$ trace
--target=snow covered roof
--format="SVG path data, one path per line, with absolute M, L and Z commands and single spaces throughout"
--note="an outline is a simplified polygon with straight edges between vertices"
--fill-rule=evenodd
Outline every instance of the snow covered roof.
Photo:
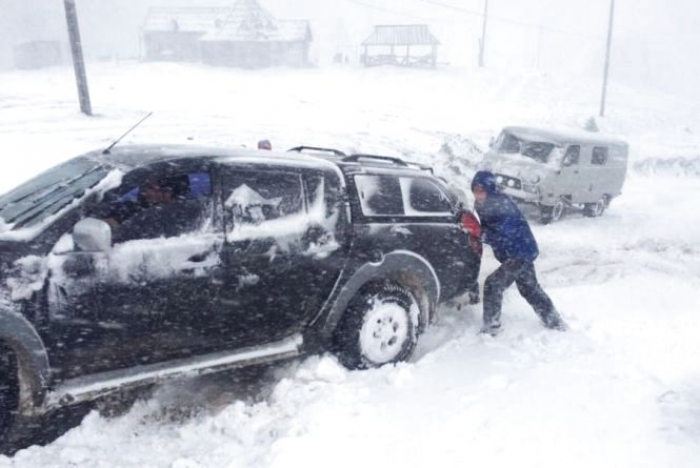
M 514 126 L 507 126 L 503 130 L 519 138 L 527 140 L 543 140 L 555 143 L 566 143 L 573 142 L 609 144 L 628 145 L 625 141 L 618 138 L 607 136 L 602 134 L 572 129 L 546 129 L 534 127 Z
M 110 150 L 109 154 L 104 154 L 102 149 L 97 150 L 81 155 L 97 161 L 103 161 L 113 166 L 127 170 L 154 163 L 186 158 L 198 158 L 209 157 L 222 163 L 249 162 L 262 162 L 273 165 L 292 165 L 317 168 L 339 172 L 337 165 L 325 159 L 304 153 L 248 149 L 244 148 L 212 146 L 204 146 L 192 144 L 144 144 L 140 145 L 120 145 Z
M 255 0 L 239 0 L 229 12 L 224 22 L 217 29 L 208 31 L 202 39 L 204 41 L 246 41 L 279 41 L 283 42 L 310 41 L 311 37 L 309 22 L 305 20 L 277 20 Z
M 143 29 L 146 32 L 204 32 L 217 29 L 217 25 L 221 25 L 231 11 L 231 8 L 211 7 L 156 7 L 150 9 L 147 15 Z
M 295 42 L 299 41 L 304 42 L 311 41 L 312 37 L 309 22 L 305 20 L 274 20 L 273 26 L 245 22 L 237 23 L 227 23 L 221 28 L 215 31 L 208 32 L 201 40 L 204 41 L 242 41 Z
M 160 7 L 150 9 L 143 28 L 144 32 L 198 32 L 203 34 L 202 41 L 279 41 L 283 42 L 310 41 L 312 37 L 309 22 L 305 20 L 277 20 L 255 0 L 240 0 L 231 7 Z
M 417 25 L 383 25 L 375 26 L 374 33 L 361 44 L 365 45 L 439 45 L 440 43 L 434 35 L 429 30 L 428 26 L 423 24 Z

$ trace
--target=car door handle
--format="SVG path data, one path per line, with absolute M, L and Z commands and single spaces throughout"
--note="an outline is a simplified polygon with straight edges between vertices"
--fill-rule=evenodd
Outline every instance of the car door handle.
M 198 253 L 191 256 L 187 259 L 188 262 L 195 263 L 201 263 L 207 260 L 209 256 L 212 252 L 201 252 L 203 253 Z

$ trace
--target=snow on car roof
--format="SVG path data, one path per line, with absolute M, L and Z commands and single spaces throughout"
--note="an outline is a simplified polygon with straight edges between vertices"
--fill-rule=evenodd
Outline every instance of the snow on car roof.
M 542 140 L 555 143 L 581 142 L 581 143 L 627 145 L 625 141 L 621 139 L 601 134 L 572 129 L 547 129 L 535 127 L 513 126 L 508 126 L 502 130 L 510 133 L 519 138 L 529 140 Z
M 115 147 L 108 153 L 104 154 L 102 150 L 98 150 L 85 154 L 85 157 L 98 161 L 102 161 L 114 166 L 126 169 L 131 169 L 149 164 L 185 158 L 210 158 L 222 163 L 245 162 L 264 163 L 274 165 L 289 165 L 300 166 L 338 171 L 337 165 L 325 159 L 306 154 L 241 148 L 204 146 L 181 144 L 167 144 L 161 145 L 151 144 L 149 145 L 127 145 Z

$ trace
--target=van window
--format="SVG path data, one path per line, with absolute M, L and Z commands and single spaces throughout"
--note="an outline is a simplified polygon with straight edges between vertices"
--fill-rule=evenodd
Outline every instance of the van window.
M 591 163 L 595 165 L 605 165 L 607 161 L 608 157 L 608 147 L 594 147 L 592 155 Z
M 564 159 L 564 166 L 578 165 L 580 158 L 580 145 L 570 145 L 567 149 Z
M 521 149 L 521 141 L 516 137 L 508 133 L 503 132 L 500 137 L 497 145 L 498 151 L 502 153 L 515 154 L 519 153 Z
M 512 154 L 520 154 L 541 163 L 545 163 L 549 162 L 550 156 L 555 146 L 553 143 L 540 141 L 532 141 L 519 138 L 507 132 L 502 132 L 496 143 L 497 151 L 501 153 Z

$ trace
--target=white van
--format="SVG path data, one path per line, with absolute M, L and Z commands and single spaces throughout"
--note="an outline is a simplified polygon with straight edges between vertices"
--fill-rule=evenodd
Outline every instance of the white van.
M 614 197 L 619 196 L 627 173 L 628 145 L 622 140 L 582 131 L 561 131 L 512 126 L 504 128 L 497 139 L 492 139 L 489 150 L 484 156 L 481 167 L 494 173 L 501 189 L 517 201 L 536 204 L 540 211 L 540 221 L 545 224 L 560 219 L 568 207 L 581 207 L 586 216 L 595 217 L 602 215 Z

